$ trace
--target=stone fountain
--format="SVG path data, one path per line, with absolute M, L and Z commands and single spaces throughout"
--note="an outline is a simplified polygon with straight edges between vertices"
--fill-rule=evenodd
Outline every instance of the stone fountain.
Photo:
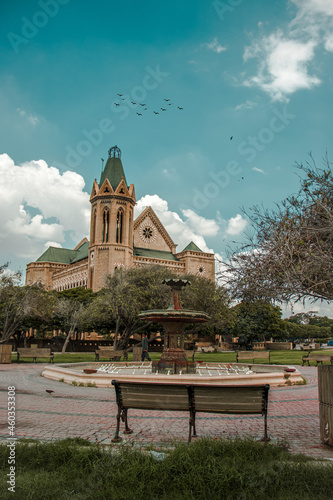
M 139 318 L 146 321 L 161 324 L 164 328 L 164 349 L 161 357 L 159 361 L 152 361 L 152 373 L 195 373 L 195 367 L 196 365 L 194 361 L 188 361 L 184 348 L 184 330 L 187 325 L 207 322 L 210 318 L 206 313 L 201 311 L 185 310 L 181 308 L 179 293 L 183 287 L 190 285 L 190 281 L 182 279 L 166 279 L 162 282 L 171 288 L 171 302 L 168 308 L 163 310 L 152 310 L 144 311 L 139 314 Z

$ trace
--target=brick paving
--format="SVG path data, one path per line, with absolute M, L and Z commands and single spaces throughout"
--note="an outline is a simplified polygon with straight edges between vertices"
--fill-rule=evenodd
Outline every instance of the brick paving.
M 0 365 L 0 441 L 6 441 L 9 436 L 7 421 L 7 390 L 9 386 L 16 386 L 16 438 L 36 438 L 41 441 L 49 441 L 71 437 L 80 437 L 106 445 L 110 444 L 115 431 L 117 407 L 113 388 L 76 387 L 41 377 L 44 364 L 16 364 Z M 303 453 L 313 457 L 333 460 L 333 448 L 320 443 L 317 367 L 297 367 L 307 380 L 307 385 L 270 389 L 268 412 L 268 431 L 273 442 L 288 443 L 292 453 Z M 174 439 L 187 440 L 188 430 L 188 412 L 169 412 L 129 410 L 129 425 L 134 430 L 133 434 L 124 436 L 124 441 L 131 442 L 143 446 L 153 443 L 157 446 L 170 445 Z M 197 413 L 197 435 L 216 437 L 244 437 L 261 438 L 263 434 L 264 419 L 259 416 L 232 416 Z M 54 391 L 50 396 L 46 389 Z

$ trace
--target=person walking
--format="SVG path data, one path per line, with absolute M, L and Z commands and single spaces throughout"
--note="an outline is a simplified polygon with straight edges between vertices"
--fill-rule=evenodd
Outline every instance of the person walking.
M 148 339 L 145 333 L 143 333 L 142 338 L 142 352 L 141 359 L 142 363 L 145 359 L 148 359 L 148 361 L 151 361 L 151 359 L 148 352 Z

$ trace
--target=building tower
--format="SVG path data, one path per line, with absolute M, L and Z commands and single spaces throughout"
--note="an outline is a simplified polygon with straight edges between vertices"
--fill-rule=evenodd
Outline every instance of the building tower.
M 126 179 L 121 160 L 121 150 L 115 145 L 109 151 L 107 161 L 101 175 L 100 183 L 95 179 L 90 197 L 91 211 L 90 238 L 88 260 L 88 287 L 95 291 L 105 287 L 105 278 L 107 274 L 113 274 L 114 270 L 120 267 L 131 267 L 133 260 L 133 212 L 136 201 L 135 196 L 134 185 L 127 186 Z

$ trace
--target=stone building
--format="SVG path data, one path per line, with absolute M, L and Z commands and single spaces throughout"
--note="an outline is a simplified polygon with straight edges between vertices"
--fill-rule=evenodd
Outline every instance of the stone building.
M 73 249 L 50 247 L 34 262 L 27 264 L 26 283 L 30 284 L 39 281 L 43 283 L 47 289 L 63 290 L 82 286 L 97 291 L 104 287 L 106 275 L 113 273 L 115 269 L 122 267 L 127 268 L 156 264 L 164 266 L 179 274 L 190 273 L 199 274 L 213 280 L 215 272 L 214 254 L 204 252 L 192 241 L 180 252 L 176 251 L 176 245 L 151 207 L 148 207 L 134 220 L 134 207 L 136 203 L 134 185 L 128 185 L 122 163 L 120 149 L 116 146 L 111 148 L 99 183 L 95 179 L 90 198 L 91 208 L 90 241 L 86 237 Z

